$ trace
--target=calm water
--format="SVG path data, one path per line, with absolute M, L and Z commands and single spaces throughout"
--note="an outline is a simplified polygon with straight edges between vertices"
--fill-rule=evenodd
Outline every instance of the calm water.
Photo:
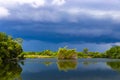
M 12 63 L 0 64 L 0 80 L 120 80 L 120 60 L 106 59 L 80 59 L 72 61 L 59 61 L 56 59 L 27 59 L 25 60 L 19 61 L 17 65 L 17 63 Z

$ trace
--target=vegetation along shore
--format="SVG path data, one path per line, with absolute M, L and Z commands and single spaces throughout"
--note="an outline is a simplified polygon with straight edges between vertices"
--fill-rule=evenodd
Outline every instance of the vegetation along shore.
M 102 53 L 100 52 L 92 52 L 87 49 L 89 48 L 84 48 L 83 51 L 79 52 L 76 51 L 76 49 L 68 49 L 67 47 L 59 48 L 58 51 L 55 52 L 50 50 L 46 50 L 39 52 L 24 52 L 22 48 L 22 41 L 24 41 L 20 38 L 13 39 L 12 37 L 6 34 L 1 32 L 0 35 L 0 62 L 8 61 L 16 59 L 31 58 L 56 58 L 60 60 L 63 59 L 61 60 L 66 59 L 71 59 L 86 58 L 107 58 L 120 59 L 120 46 L 114 46 L 112 47 L 108 50 Z

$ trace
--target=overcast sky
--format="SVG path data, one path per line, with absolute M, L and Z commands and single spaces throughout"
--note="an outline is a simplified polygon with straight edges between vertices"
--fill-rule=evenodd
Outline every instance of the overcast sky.
M 110 1 L 102 0 L 0 0 L 0 31 L 2 32 L 6 32 L 6 33 L 15 37 L 20 37 L 24 39 L 23 46 L 24 50 L 27 51 L 40 51 L 46 49 L 56 50 L 60 47 L 67 46 L 71 48 L 75 48 L 79 51 L 86 47 L 93 51 L 104 51 L 114 45 L 119 45 L 120 37 L 120 4 L 120 0 L 108 0 Z

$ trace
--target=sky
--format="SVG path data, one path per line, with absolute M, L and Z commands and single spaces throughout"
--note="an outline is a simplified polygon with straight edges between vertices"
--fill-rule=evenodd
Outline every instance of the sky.
M 110 1 L 102 0 L 0 0 L 0 32 L 5 32 L 10 35 L 11 35 L 15 38 L 19 37 L 23 39 L 23 47 L 24 51 L 41 51 L 47 49 L 53 50 L 54 51 L 61 47 L 68 46 L 68 48 L 74 48 L 78 50 L 76 51 L 82 51 L 83 48 L 87 48 L 91 51 L 99 51 L 103 52 L 111 47 L 115 45 L 120 45 L 120 31 L 119 33 L 120 27 L 120 0 L 108 0 Z

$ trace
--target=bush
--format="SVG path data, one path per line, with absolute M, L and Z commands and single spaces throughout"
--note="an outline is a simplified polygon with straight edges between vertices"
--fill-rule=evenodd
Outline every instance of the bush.
M 44 50 L 46 51 L 42 51 L 40 55 L 49 56 L 53 55 L 52 54 L 52 51 L 50 50 Z
M 88 55 L 93 58 L 101 58 L 102 57 L 102 53 L 96 52 L 89 52 L 89 54 Z
M 77 59 L 77 53 L 75 49 L 68 49 L 65 47 L 63 48 L 59 48 L 58 53 L 57 55 L 58 59 Z
M 83 53 L 84 52 L 78 52 L 78 57 L 81 58 L 87 58 L 88 55 Z

